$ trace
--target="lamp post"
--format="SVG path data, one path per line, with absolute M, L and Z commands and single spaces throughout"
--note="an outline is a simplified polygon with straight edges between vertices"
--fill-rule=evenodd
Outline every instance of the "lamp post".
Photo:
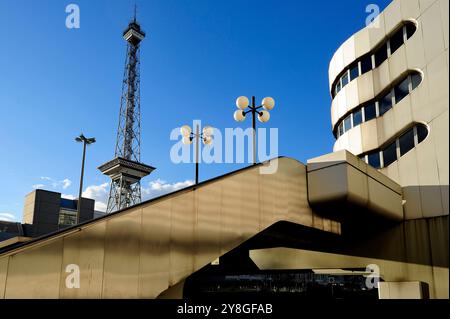
M 190 126 L 185 125 L 180 128 L 180 131 L 183 136 L 182 140 L 183 144 L 190 145 L 195 138 L 195 162 L 196 166 L 195 179 L 195 184 L 198 184 L 199 174 L 199 140 L 202 139 L 203 144 L 208 145 L 212 143 L 213 128 L 209 126 L 205 126 L 200 134 L 200 128 L 197 123 L 195 134 L 192 130 Z
M 256 165 L 256 114 L 258 114 L 258 120 L 263 123 L 267 122 L 270 118 L 270 114 L 268 111 L 273 109 L 275 105 L 274 99 L 270 97 L 265 97 L 262 101 L 260 106 L 256 106 L 255 100 L 255 96 L 252 96 L 252 102 L 250 106 L 249 99 L 245 96 L 241 96 L 236 99 L 236 105 L 239 110 L 234 111 L 234 119 L 239 122 L 245 121 L 246 114 L 252 113 L 253 145 L 253 164 Z M 245 111 L 248 106 L 249 110 Z M 264 110 L 259 111 L 262 107 Z
M 87 138 L 82 134 L 79 135 L 79 136 L 75 138 L 75 141 L 84 143 L 83 144 L 83 148 L 82 163 L 81 170 L 80 183 L 78 201 L 77 207 L 76 224 L 80 223 L 79 222 L 80 215 L 81 209 L 82 193 L 83 183 L 84 169 L 85 159 L 86 145 L 88 145 L 92 144 L 96 142 L 95 138 Z

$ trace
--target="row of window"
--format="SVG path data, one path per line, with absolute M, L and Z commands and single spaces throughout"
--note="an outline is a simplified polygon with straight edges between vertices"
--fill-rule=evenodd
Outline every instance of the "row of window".
M 77 212 L 76 210 L 61 208 L 59 214 L 59 218 L 58 223 L 60 227 L 68 226 L 77 224 L 76 223 Z
M 421 72 L 413 71 L 406 76 L 399 82 L 391 88 L 388 92 L 381 95 L 377 98 L 366 103 L 361 107 L 356 108 L 342 120 L 337 125 L 337 129 L 335 133 L 336 138 L 338 138 L 350 129 L 364 122 L 366 122 L 374 118 L 381 116 L 398 103 L 420 84 L 422 80 Z
M 420 143 L 427 137 L 428 133 L 428 129 L 425 125 L 421 124 L 417 124 L 399 137 L 394 141 L 385 147 L 359 156 L 362 159 L 367 163 L 373 167 L 378 169 L 381 168 L 386 167 L 398 159 Z
M 408 21 L 390 37 L 376 50 L 361 57 L 344 70 L 341 76 L 336 81 L 332 87 L 332 91 L 333 97 L 352 80 L 377 67 L 383 62 L 408 40 L 413 35 L 416 30 L 416 25 L 412 22 Z

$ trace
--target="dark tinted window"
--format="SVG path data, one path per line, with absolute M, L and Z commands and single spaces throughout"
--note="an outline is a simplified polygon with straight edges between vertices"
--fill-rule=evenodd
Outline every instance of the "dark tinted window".
M 383 154 L 384 166 L 385 167 L 389 165 L 393 162 L 397 160 L 396 147 L 396 143 L 395 141 L 389 145 L 383 150 Z
M 387 59 L 387 44 L 385 44 L 375 52 L 375 67 L 378 67 L 381 63 Z
M 337 82 L 339 83 L 336 83 L 336 90 L 334 94 L 338 94 L 341 89 L 341 82 Z
M 342 88 L 346 86 L 344 85 L 347 85 L 349 81 L 348 80 L 348 72 L 345 72 L 341 79 L 342 87 Z
M 418 143 L 422 142 L 427 136 L 428 134 L 428 130 L 425 126 L 421 125 L 417 125 L 419 126 L 416 126 L 417 131 Z
M 347 116 L 344 120 L 344 130 L 345 132 L 349 130 L 351 127 L 351 114 Z
M 375 168 L 380 168 L 380 159 L 379 152 L 373 152 L 375 153 L 368 154 L 368 164 Z
M 362 109 L 359 110 L 353 113 L 353 126 L 355 126 L 359 125 L 362 121 Z
M 395 102 L 398 103 L 406 96 L 409 94 L 409 82 L 408 77 L 400 83 L 394 88 L 395 96 Z
M 359 70 L 357 62 L 356 64 L 351 66 L 350 69 L 350 81 L 351 81 L 359 76 Z
M 343 127 L 343 123 L 342 121 L 338 127 L 338 136 L 341 136 L 344 132 Z
M 406 31 L 407 39 L 409 39 L 414 33 L 416 29 L 416 25 L 415 27 L 414 23 L 410 23 L 406 24 Z
M 368 121 L 376 117 L 376 112 L 375 103 L 373 102 L 364 107 L 365 121 Z
M 413 73 L 412 75 L 411 73 L 412 90 L 414 90 L 421 82 L 422 78 L 420 73 Z
M 367 55 L 361 59 L 361 74 L 363 74 L 371 70 L 372 68 L 372 62 L 371 55 Z
M 379 100 L 379 113 L 380 117 L 382 115 L 389 110 L 392 106 L 392 96 L 391 91 Z
M 340 91 L 341 87 L 340 82 L 339 80 L 336 85 L 336 94 Z
M 414 136 L 413 129 L 411 129 L 399 138 L 400 150 L 400 155 L 402 156 L 414 147 Z
M 393 54 L 403 43 L 403 28 L 400 28 L 390 39 L 390 46 L 391 54 Z

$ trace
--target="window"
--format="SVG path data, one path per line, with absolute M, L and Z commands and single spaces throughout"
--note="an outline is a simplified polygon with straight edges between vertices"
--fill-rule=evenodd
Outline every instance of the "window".
M 348 80 L 348 72 L 345 72 L 342 77 L 341 80 L 342 88 L 343 88 L 347 85 L 349 81 Z
M 358 63 L 355 63 L 355 64 L 351 66 L 350 71 L 350 81 L 351 81 L 359 76 L 359 70 Z
M 387 58 L 387 45 L 385 42 L 375 53 L 375 67 L 377 67 L 383 63 Z
M 397 85 L 391 89 L 381 98 L 377 98 L 370 101 L 363 107 L 355 108 L 351 114 L 345 119 L 339 119 L 338 123 L 342 124 L 341 128 L 337 127 L 337 137 L 341 136 L 345 132 L 351 128 L 382 115 L 394 106 L 394 104 L 398 103 L 408 95 L 411 93 L 411 87 L 415 87 L 421 83 L 421 73 L 416 71 L 410 71 L 407 75 L 402 78 L 400 82 L 396 81 Z M 379 110 L 377 114 L 377 102 Z M 338 130 L 342 129 L 342 133 Z M 410 82 L 416 83 L 414 85 Z
M 339 80 L 336 86 L 336 94 L 340 91 L 341 87 L 340 82 Z
M 371 70 L 372 70 L 372 57 L 371 55 L 367 55 L 361 59 L 361 74 L 363 74 Z
M 362 109 L 359 109 L 359 110 L 353 113 L 353 127 L 354 127 L 362 123 Z
M 416 72 L 412 74 L 411 73 L 412 90 L 413 90 L 421 83 L 422 79 L 422 77 L 420 73 L 418 72 Z
M 425 139 L 428 134 L 428 129 L 426 125 L 418 124 L 410 129 L 405 133 L 398 138 L 387 146 L 381 149 L 371 151 L 370 153 L 362 154 L 358 157 L 364 160 L 366 155 L 367 154 L 368 164 L 376 168 L 386 167 L 391 164 L 398 159 L 397 152 L 397 145 L 399 145 L 400 151 L 400 156 L 405 154 Z M 417 144 L 415 143 L 414 139 L 415 131 L 417 135 Z M 381 152 L 383 156 L 383 164 L 381 167 Z
M 385 113 L 391 108 L 392 108 L 392 93 L 391 91 L 379 100 L 379 116 L 381 116 Z
M 403 28 L 400 28 L 390 39 L 390 49 L 392 55 L 399 47 L 403 45 Z
M 383 150 L 383 154 L 384 166 L 385 167 L 397 160 L 396 145 L 396 141 L 394 141 Z
M 59 216 L 59 220 L 58 222 L 60 226 L 75 225 L 76 223 L 76 217 L 77 211 L 75 210 L 61 208 L 60 211 Z
M 343 134 L 344 132 L 343 123 L 342 121 L 338 127 L 338 136 L 344 135 Z
M 418 143 L 420 143 L 427 137 L 428 133 L 428 129 L 423 125 L 417 125 L 416 127 L 417 133 Z
M 347 84 L 354 79 L 380 65 L 388 58 L 388 42 L 390 47 L 390 54 L 392 54 L 400 47 L 404 44 L 404 34 L 406 31 L 406 39 L 409 39 L 413 35 L 416 30 L 414 22 L 406 21 L 403 26 L 394 33 L 389 39 L 385 39 L 384 42 L 377 51 L 368 53 L 352 63 L 351 65 L 343 70 L 343 75 L 334 85 L 331 90 L 333 97 Z M 359 63 L 361 63 L 360 72 L 357 67 Z M 374 66 L 372 63 L 372 56 L 374 59 Z
M 404 134 L 399 138 L 400 150 L 400 156 L 402 156 L 409 151 L 414 147 L 414 136 L 413 129 L 410 129 L 409 131 Z
M 373 102 L 364 107 L 365 122 L 366 121 L 368 121 L 376 117 L 376 110 L 375 103 Z
M 351 124 L 351 114 L 347 116 L 344 120 L 344 131 L 346 132 L 352 127 Z
M 409 77 L 403 80 L 403 81 L 394 88 L 395 96 L 395 103 L 399 103 L 403 98 L 409 94 Z
M 377 151 L 370 154 L 368 154 L 368 164 L 375 168 L 380 168 L 381 165 L 380 160 L 380 155 L 379 151 Z
M 410 22 L 408 23 L 407 23 L 405 27 L 406 27 L 406 36 L 408 40 L 412 35 L 413 35 L 416 30 L 416 27 L 414 23 Z

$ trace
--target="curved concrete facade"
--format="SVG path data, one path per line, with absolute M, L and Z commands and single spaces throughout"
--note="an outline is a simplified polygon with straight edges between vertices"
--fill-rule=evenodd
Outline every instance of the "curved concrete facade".
M 405 200 L 404 207 L 406 219 L 448 215 L 449 155 L 449 82 L 449 57 L 448 53 L 449 5 L 448 0 L 395 0 L 381 13 L 372 24 L 353 35 L 341 45 L 332 58 L 329 68 L 329 80 L 333 98 L 331 108 L 332 129 L 335 133 L 339 123 L 361 105 L 378 97 L 391 88 L 393 84 L 409 72 L 417 71 L 422 74 L 422 82 L 418 86 L 382 115 L 355 126 L 338 135 L 334 147 L 334 151 L 345 149 L 359 156 L 381 149 L 394 141 L 408 129 L 419 123 L 425 124 L 428 129 L 428 136 L 419 144 L 415 135 L 415 147 L 401 156 L 397 149 L 397 160 L 384 167 L 380 165 L 380 171 L 402 186 Z M 344 70 L 361 57 L 374 52 L 389 39 L 404 23 L 414 22 L 416 31 L 407 39 L 405 34 L 404 43 L 390 55 L 389 43 L 387 46 L 388 58 L 376 66 L 372 57 L 372 70 L 360 75 L 352 80 L 336 93 L 333 89 L 336 81 L 342 75 Z M 383 164 L 383 155 L 379 156 Z

